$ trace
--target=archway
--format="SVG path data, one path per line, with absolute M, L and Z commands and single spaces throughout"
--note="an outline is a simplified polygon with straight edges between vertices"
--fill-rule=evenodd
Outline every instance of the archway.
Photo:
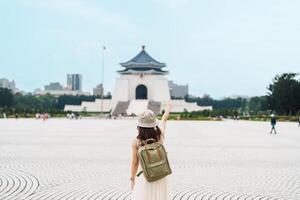
M 136 99 L 147 99 L 147 88 L 146 86 L 141 84 L 140 86 L 139 84 L 136 88 Z

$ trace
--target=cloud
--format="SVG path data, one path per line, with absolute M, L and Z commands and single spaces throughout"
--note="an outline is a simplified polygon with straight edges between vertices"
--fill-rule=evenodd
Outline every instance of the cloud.
M 71 16 L 77 17 L 83 19 L 102 25 L 106 26 L 117 31 L 123 30 L 121 32 L 127 31 L 131 33 L 133 32 L 131 31 L 136 29 L 135 25 L 132 23 L 128 17 L 119 15 L 118 13 L 111 12 L 97 4 L 97 5 L 93 4 L 88 1 L 72 0 L 24 0 L 21 2 L 25 5 L 38 8 L 39 9 L 44 9 L 52 11 Z
M 192 0 L 151 0 L 155 3 L 161 6 L 163 6 L 163 7 L 171 12 L 175 12 L 179 10 L 182 10 L 182 8 L 187 6 L 191 1 Z
M 84 42 L 80 44 L 80 45 L 75 48 L 75 53 L 78 55 L 85 55 L 92 54 L 96 52 L 100 52 L 101 46 L 102 45 L 98 45 L 100 44 L 94 41 L 90 41 L 88 42 Z

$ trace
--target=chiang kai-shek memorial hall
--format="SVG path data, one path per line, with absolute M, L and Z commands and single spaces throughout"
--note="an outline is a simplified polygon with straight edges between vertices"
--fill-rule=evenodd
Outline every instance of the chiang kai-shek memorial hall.
M 129 115 L 134 114 L 136 115 L 146 109 L 151 109 L 157 114 L 162 112 L 167 102 L 171 99 L 167 76 L 169 72 L 165 70 L 166 66 L 166 63 L 161 63 L 150 56 L 146 51 L 143 45 L 141 52 L 132 59 L 119 65 L 123 66 L 121 70 L 117 71 L 119 75 L 116 80 L 114 89 L 112 99 L 98 99 L 94 102 L 84 102 L 80 105 L 66 105 L 64 110 L 76 112 L 84 111 L 89 112 L 111 112 L 112 115 L 117 116 L 123 114 Z M 211 106 L 202 107 L 197 105 L 196 103 L 189 103 L 182 100 L 173 100 L 173 112 L 195 111 L 204 110 L 212 110 Z

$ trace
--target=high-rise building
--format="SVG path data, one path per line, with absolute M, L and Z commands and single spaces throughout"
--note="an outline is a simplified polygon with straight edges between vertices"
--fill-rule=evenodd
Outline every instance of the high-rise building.
M 67 87 L 69 90 L 76 91 L 82 91 L 82 75 L 80 74 L 67 74 Z
M 47 91 L 54 90 L 63 90 L 63 86 L 58 82 L 53 82 L 55 83 L 50 83 L 50 84 L 45 86 L 45 90 Z
M 93 90 L 93 95 L 98 96 L 102 96 L 100 95 L 104 94 L 104 89 L 102 84 L 98 84 Z
M 169 81 L 169 85 L 170 93 L 171 97 L 180 98 L 184 98 L 187 94 L 188 96 L 188 85 L 180 85 L 176 84 L 172 81 Z
M 0 81 L 0 88 L 5 88 L 9 89 L 13 91 L 16 89 L 14 80 L 10 81 L 9 80 L 5 78 L 1 78 Z
M 5 78 L 1 78 L 0 81 L 0 88 L 5 88 L 9 89 L 14 93 L 18 93 L 25 94 L 25 92 L 19 89 L 15 86 L 15 82 L 14 80 L 10 81 L 9 80 Z

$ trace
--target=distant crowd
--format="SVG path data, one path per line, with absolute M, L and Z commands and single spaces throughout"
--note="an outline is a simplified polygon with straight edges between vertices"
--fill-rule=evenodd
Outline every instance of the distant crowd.
M 277 122 L 276 116 L 273 114 L 271 114 L 270 117 L 271 117 L 270 121 L 271 125 L 271 129 L 270 134 L 275 133 L 273 134 L 277 134 L 276 126 Z M 76 119 L 76 120 L 81 119 L 82 119 L 82 116 L 79 114 L 81 113 L 73 112 L 72 113 L 68 113 L 66 114 L 66 118 L 71 120 Z M 36 119 L 40 119 L 44 121 L 45 121 L 51 117 L 52 116 L 48 113 L 42 112 L 44 113 L 36 113 L 35 116 Z M 127 115 L 123 114 L 118 117 L 114 116 L 111 115 L 111 114 L 107 114 L 103 117 L 106 119 L 114 119 L 126 117 L 133 117 L 137 116 L 133 114 L 131 115 Z M 238 115 L 236 115 L 229 118 L 235 120 L 233 121 L 238 121 L 240 120 L 240 116 Z M 3 112 L 4 113 L 0 113 L 0 118 L 4 118 L 4 119 L 8 118 L 7 114 Z M 23 116 L 23 117 L 28 118 L 31 116 L 27 113 L 26 112 Z M 16 120 L 17 119 L 20 117 L 18 113 L 17 112 L 14 116 Z M 298 127 L 300 127 L 300 117 L 299 115 L 298 122 Z M 223 119 L 223 116 L 220 116 L 220 119 Z M 180 120 L 180 118 L 176 118 L 179 120 Z

